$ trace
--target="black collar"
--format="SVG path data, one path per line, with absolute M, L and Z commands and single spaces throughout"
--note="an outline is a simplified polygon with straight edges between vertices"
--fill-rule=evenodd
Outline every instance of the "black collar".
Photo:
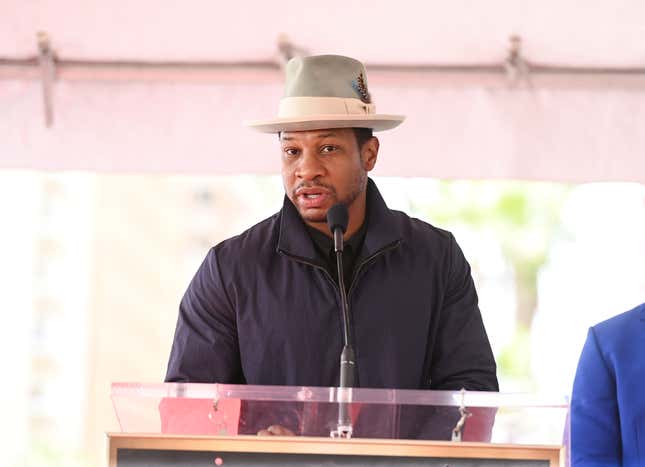
M 307 231 L 319 250 L 326 255 L 333 253 L 333 239 L 321 231 L 308 225 L 305 225 Z M 361 246 L 366 232 L 367 222 L 365 221 L 357 231 L 348 239 L 344 241 L 345 248 L 349 247 L 354 254 L 358 254 L 359 250 Z
M 373 181 L 368 178 L 367 191 L 367 208 L 370 214 L 366 218 L 366 231 L 360 259 L 367 258 L 383 248 L 400 240 L 402 235 L 395 220 L 395 216 L 385 203 Z M 319 264 L 314 244 L 306 230 L 306 226 L 296 208 L 285 194 L 282 211 L 281 212 L 280 229 L 277 248 L 278 251 L 312 263 Z

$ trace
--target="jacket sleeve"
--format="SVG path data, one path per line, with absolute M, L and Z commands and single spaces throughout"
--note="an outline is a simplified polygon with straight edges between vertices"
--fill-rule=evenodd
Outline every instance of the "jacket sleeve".
M 456 390 L 465 389 L 469 390 L 492 391 L 499 391 L 496 373 L 496 365 L 478 306 L 478 299 L 471 273 L 470 267 L 455 240 L 451 234 L 450 239 L 449 262 L 443 304 L 440 311 L 438 328 L 430 368 L 430 389 Z
M 167 382 L 213 382 L 234 384 L 244 382 L 241 366 L 237 334 L 235 309 L 226 292 L 219 265 L 216 247 L 211 249 L 192 280 L 180 303 L 179 314 L 165 380 Z
M 622 461 L 620 427 L 616 390 L 616 381 L 613 372 L 603 357 L 594 329 L 590 328 L 579 362 L 573 386 L 571 405 L 571 458 L 572 466 L 594 466 L 621 465 Z

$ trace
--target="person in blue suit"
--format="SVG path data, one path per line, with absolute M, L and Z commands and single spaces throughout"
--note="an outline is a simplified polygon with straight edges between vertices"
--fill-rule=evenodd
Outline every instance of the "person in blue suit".
M 627 312 L 623 313 L 590 328 L 578 365 L 574 382 L 571 403 L 571 463 L 573 467 L 584 466 L 645 466 L 645 303 Z

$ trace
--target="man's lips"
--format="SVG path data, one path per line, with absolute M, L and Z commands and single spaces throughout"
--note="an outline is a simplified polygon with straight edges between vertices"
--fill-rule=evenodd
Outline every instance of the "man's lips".
M 303 187 L 296 190 L 296 198 L 300 206 L 309 209 L 322 207 L 330 197 L 331 194 L 329 190 L 318 187 Z

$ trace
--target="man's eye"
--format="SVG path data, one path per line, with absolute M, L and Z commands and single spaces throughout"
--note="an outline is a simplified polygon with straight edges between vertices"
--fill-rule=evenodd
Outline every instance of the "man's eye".
M 326 153 L 332 152 L 337 149 L 335 148 L 337 147 L 330 145 L 326 145 L 321 148 L 321 152 Z
M 296 149 L 292 148 L 287 148 L 282 151 L 288 156 L 293 157 L 293 156 L 297 155 L 298 151 Z

